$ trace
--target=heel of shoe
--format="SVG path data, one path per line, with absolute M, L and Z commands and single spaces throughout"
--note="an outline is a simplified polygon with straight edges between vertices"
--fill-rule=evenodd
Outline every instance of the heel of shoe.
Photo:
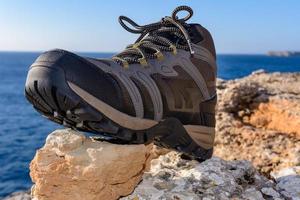
M 154 127 L 147 131 L 149 136 L 153 135 L 154 143 L 160 146 L 176 150 L 190 157 L 199 161 L 203 161 L 207 159 L 211 158 L 213 151 L 214 129 L 208 127 L 189 125 L 183 125 L 178 119 L 174 118 L 167 118 Z
M 199 104 L 199 108 L 200 110 L 197 124 L 191 124 L 183 125 L 178 119 L 174 118 L 170 118 L 166 119 L 158 124 L 159 130 L 157 127 L 150 132 L 156 132 L 156 135 L 163 135 L 156 140 L 157 144 L 164 147 L 169 148 L 175 149 L 190 157 L 199 161 L 203 161 L 212 157 L 215 135 L 215 108 L 217 101 L 216 94 L 209 99 Z
M 199 113 L 200 117 L 199 118 L 199 122 L 198 124 L 202 126 L 213 127 L 215 127 L 216 122 L 215 119 L 215 112 L 217 101 L 217 96 L 215 95 L 208 100 L 204 101 L 199 104 Z
M 199 145 L 205 149 L 209 149 L 213 148 L 215 135 L 215 129 L 214 127 L 210 127 L 197 125 L 185 125 L 184 127 L 189 136 Z

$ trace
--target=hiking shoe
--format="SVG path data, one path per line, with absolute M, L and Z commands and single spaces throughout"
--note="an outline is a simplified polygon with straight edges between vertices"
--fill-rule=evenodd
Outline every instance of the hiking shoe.
M 122 52 L 109 59 L 101 59 L 84 57 L 59 49 L 48 51 L 39 56 L 29 69 L 25 89 L 26 97 L 36 110 L 49 119 L 53 121 L 78 130 L 96 133 L 107 139 L 118 143 L 131 144 L 154 143 L 167 148 L 178 150 L 199 160 L 204 160 L 211 157 L 212 153 L 215 132 L 216 76 L 217 71 L 215 50 L 213 41 L 209 32 L 199 24 L 187 23 L 193 13 L 192 9 L 186 6 L 180 6 L 173 11 L 171 17 L 164 17 L 158 22 L 141 26 L 125 16 L 120 16 L 119 22 L 127 31 L 140 35 L 136 42 L 128 47 Z M 179 18 L 177 14 L 181 11 L 189 13 L 183 18 Z

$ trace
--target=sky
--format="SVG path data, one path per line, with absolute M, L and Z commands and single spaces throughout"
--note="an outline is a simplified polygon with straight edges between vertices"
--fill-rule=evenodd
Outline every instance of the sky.
M 294 0 L 150 0 L 146 1 L 138 0 L 80 0 L 45 0 L 41 1 L 33 0 L 0 0 L 0 51 L 43 51 L 55 48 L 59 48 L 72 51 L 91 52 L 116 52 L 120 51 L 133 42 L 137 36 L 124 30 L 118 23 L 118 15 L 128 16 L 141 25 L 158 21 L 164 16 L 168 16 L 177 5 L 187 5 L 193 7 L 194 15 L 190 21 L 205 26 L 211 33 L 215 40 L 215 45 L 218 53 L 225 53 L 254 54 L 265 53 L 270 50 L 300 50 L 300 0 Z

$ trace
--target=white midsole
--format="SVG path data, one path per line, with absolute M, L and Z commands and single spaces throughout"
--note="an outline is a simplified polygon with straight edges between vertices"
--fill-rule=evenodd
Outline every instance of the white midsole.
M 68 81 L 69 86 L 72 90 L 89 104 L 104 115 L 110 119 L 114 122 L 123 127 L 133 130 L 143 130 L 148 129 L 158 124 L 158 121 L 153 120 L 134 117 L 131 116 L 119 111 L 90 94 L 81 88 L 77 85 L 73 83 Z M 197 125 L 184 125 L 184 127 L 192 138 L 196 141 L 195 142 L 207 149 L 212 147 L 213 142 L 214 138 L 215 129 L 210 127 L 203 126 Z

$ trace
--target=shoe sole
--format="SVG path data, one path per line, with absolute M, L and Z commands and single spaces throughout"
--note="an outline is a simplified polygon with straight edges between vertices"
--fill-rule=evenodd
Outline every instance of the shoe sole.
M 25 96 L 37 111 L 50 120 L 63 125 L 77 130 L 90 132 L 107 136 L 109 141 L 114 143 L 129 144 L 146 144 L 154 141 L 157 145 L 178 150 L 191 156 L 199 160 L 206 160 L 212 156 L 214 135 L 214 128 L 202 126 L 190 125 L 183 125 L 177 118 L 168 118 L 159 122 L 152 120 L 139 118 L 130 116 L 117 110 L 96 98 L 75 84 L 66 80 L 63 70 L 57 67 L 52 67 L 46 66 L 36 63 L 29 70 L 25 86 Z

